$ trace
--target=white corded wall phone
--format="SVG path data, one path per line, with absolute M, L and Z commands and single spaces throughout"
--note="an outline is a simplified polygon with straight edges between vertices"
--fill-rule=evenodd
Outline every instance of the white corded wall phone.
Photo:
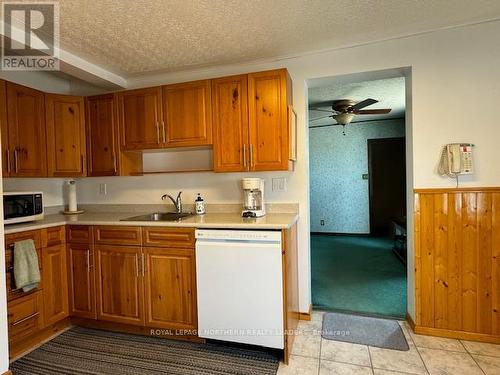
M 454 143 L 445 145 L 443 148 L 438 169 L 438 173 L 443 176 L 446 175 L 455 179 L 458 175 L 469 174 L 473 174 L 473 161 L 472 152 L 473 144 L 465 143 Z

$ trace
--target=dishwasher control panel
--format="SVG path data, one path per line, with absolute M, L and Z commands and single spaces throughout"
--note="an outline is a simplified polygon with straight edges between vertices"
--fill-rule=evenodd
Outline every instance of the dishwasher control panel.
M 248 230 L 230 230 L 200 229 L 195 231 L 195 235 L 196 239 L 205 240 L 248 241 L 270 241 L 274 242 L 281 241 L 281 231 L 264 231 L 260 230 L 256 231 Z

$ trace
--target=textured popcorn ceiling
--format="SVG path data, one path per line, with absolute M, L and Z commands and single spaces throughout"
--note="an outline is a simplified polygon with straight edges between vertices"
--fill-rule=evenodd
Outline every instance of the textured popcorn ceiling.
M 402 77 L 392 78 L 352 83 L 340 82 L 332 84 L 329 79 L 328 86 L 320 86 L 309 89 L 309 106 L 312 107 L 317 103 L 333 100 L 347 99 L 351 99 L 357 102 L 368 98 L 372 98 L 380 101 L 364 109 L 392 108 L 392 110 L 389 114 L 377 115 L 364 115 L 355 117 L 354 122 L 370 120 L 379 120 L 393 118 L 401 118 L 405 116 L 405 79 Z M 329 114 L 321 111 L 309 110 L 310 126 L 318 126 L 331 124 L 336 122 L 329 118 L 313 121 L 312 120 Z
M 127 77 L 147 72 L 182 70 L 190 67 L 214 65 L 249 60 L 299 54 L 314 50 L 334 48 L 427 31 L 434 29 L 500 17 L 500 0 L 261 0 L 236 0 L 232 1 L 210 0 L 183 1 L 161 0 L 60 0 L 61 22 L 61 47 L 104 68 Z

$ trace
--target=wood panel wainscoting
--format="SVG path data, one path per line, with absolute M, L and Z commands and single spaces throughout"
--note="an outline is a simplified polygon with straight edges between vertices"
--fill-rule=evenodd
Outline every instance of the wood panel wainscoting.
M 489 342 L 500 343 L 500 187 L 490 188 L 425 189 L 415 189 L 415 254 L 416 288 L 416 314 L 415 329 L 416 333 Z

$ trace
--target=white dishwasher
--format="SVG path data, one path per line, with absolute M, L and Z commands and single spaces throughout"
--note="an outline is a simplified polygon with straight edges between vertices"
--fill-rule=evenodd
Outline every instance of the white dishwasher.
M 281 349 L 284 349 L 282 250 L 281 231 L 224 230 L 210 229 L 206 230 L 196 230 L 196 264 L 198 319 L 198 333 L 200 337 Z

